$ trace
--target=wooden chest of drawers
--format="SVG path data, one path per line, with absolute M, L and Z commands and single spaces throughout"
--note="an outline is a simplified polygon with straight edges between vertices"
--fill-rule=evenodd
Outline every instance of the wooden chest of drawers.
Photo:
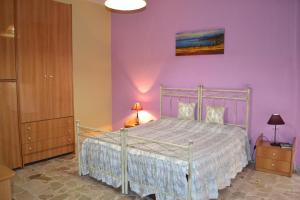
M 293 164 L 295 148 L 295 140 L 297 139 L 294 139 L 293 147 L 291 148 L 282 148 L 278 146 L 271 146 L 270 142 L 264 141 L 263 142 L 262 137 L 260 137 L 257 142 L 256 145 L 256 170 L 260 171 L 273 173 L 286 176 L 292 176 L 293 170 Z
M 35 122 L 27 123 L 23 123 L 21 127 L 22 150 L 23 160 L 24 164 L 48 158 L 66 153 L 74 152 L 74 128 L 73 117 L 68 117 L 64 118 Z

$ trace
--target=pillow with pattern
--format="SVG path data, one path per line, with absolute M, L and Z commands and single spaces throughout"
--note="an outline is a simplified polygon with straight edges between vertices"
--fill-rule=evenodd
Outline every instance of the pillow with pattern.
M 222 124 L 223 126 L 224 122 L 224 116 L 225 108 L 220 106 L 218 107 L 206 106 L 206 123 L 213 123 Z
M 178 105 L 178 119 L 193 120 L 195 119 L 195 110 L 196 104 L 194 103 L 185 103 L 179 102 Z

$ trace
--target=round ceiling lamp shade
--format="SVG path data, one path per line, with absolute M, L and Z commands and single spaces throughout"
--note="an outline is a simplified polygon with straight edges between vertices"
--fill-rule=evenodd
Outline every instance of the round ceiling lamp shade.
M 109 9 L 123 11 L 130 11 L 139 10 L 147 6 L 146 0 L 106 0 L 104 4 L 105 4 L 105 6 L 109 8 Z

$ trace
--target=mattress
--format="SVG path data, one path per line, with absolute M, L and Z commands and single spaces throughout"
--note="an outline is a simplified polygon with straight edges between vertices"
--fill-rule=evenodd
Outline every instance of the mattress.
M 218 198 L 218 190 L 230 185 L 231 180 L 247 165 L 250 158 L 250 152 L 248 136 L 245 130 L 236 126 L 212 124 L 199 122 L 192 120 L 181 120 L 174 118 L 164 118 L 159 120 L 135 127 L 128 130 L 128 135 L 148 138 L 153 140 L 171 143 L 181 145 L 188 145 L 189 141 L 193 141 L 192 154 L 193 154 L 192 171 L 192 175 L 188 177 L 192 179 L 192 200 L 199 200 L 214 199 Z M 179 198 L 185 199 L 187 194 L 187 185 L 188 165 L 186 159 L 183 159 L 187 152 L 179 151 L 155 144 L 142 143 L 133 139 L 128 139 L 128 145 L 134 144 L 134 148 L 128 148 L 128 178 L 131 190 L 142 196 L 146 196 L 150 194 L 155 194 L 157 200 L 169 200 Z M 120 139 L 118 132 L 106 133 L 105 140 L 103 135 L 98 135 L 105 141 L 100 141 L 89 138 L 83 142 L 81 152 L 81 173 L 95 178 L 115 187 L 121 187 L 121 169 L 120 146 L 116 144 Z

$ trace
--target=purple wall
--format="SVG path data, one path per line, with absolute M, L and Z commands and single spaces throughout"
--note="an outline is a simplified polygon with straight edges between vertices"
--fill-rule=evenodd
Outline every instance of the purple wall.
M 299 124 L 300 120 L 300 2 L 299 0 L 297 1 L 296 12 L 296 25 L 297 29 L 296 36 L 297 43 L 296 50 L 296 55 L 295 53 L 296 59 L 296 67 L 298 74 L 297 82 L 298 87 L 296 92 L 298 95 L 297 102 L 297 115 L 296 120 L 297 124 L 297 132 L 299 136 L 300 134 L 300 128 Z M 300 172 L 300 150 L 299 149 L 298 153 L 298 157 L 297 161 L 298 167 L 298 171 Z M 300 137 L 298 137 L 298 150 L 299 148 L 300 149 Z
M 251 137 L 253 142 L 262 131 L 269 138 L 273 138 L 273 128 L 265 124 L 272 113 L 280 113 L 286 122 L 285 126 L 280 127 L 279 134 L 279 139 L 290 141 L 297 133 L 300 141 L 300 131 L 298 127 L 299 115 L 295 108 L 299 107 L 300 96 L 299 72 L 300 63 L 299 58 L 299 50 L 296 46 L 296 30 L 300 28 L 296 21 L 299 16 L 299 10 L 295 9 L 297 0 L 251 0 L 229 0 L 225 1 L 209 0 L 189 0 L 185 1 L 179 0 L 149 0 L 148 8 L 143 12 L 129 15 L 119 14 L 112 14 L 112 57 L 113 113 L 113 129 L 120 128 L 123 124 L 125 119 L 131 114 L 130 107 L 135 101 L 140 101 L 148 112 L 157 117 L 159 113 L 159 85 L 163 84 L 168 86 L 195 87 L 202 84 L 208 87 L 222 87 L 237 88 L 249 86 L 253 89 L 251 116 Z M 185 31 L 192 31 L 220 27 L 225 27 L 225 55 L 210 55 L 175 57 L 175 33 Z M 300 151 L 297 160 L 300 167 Z

